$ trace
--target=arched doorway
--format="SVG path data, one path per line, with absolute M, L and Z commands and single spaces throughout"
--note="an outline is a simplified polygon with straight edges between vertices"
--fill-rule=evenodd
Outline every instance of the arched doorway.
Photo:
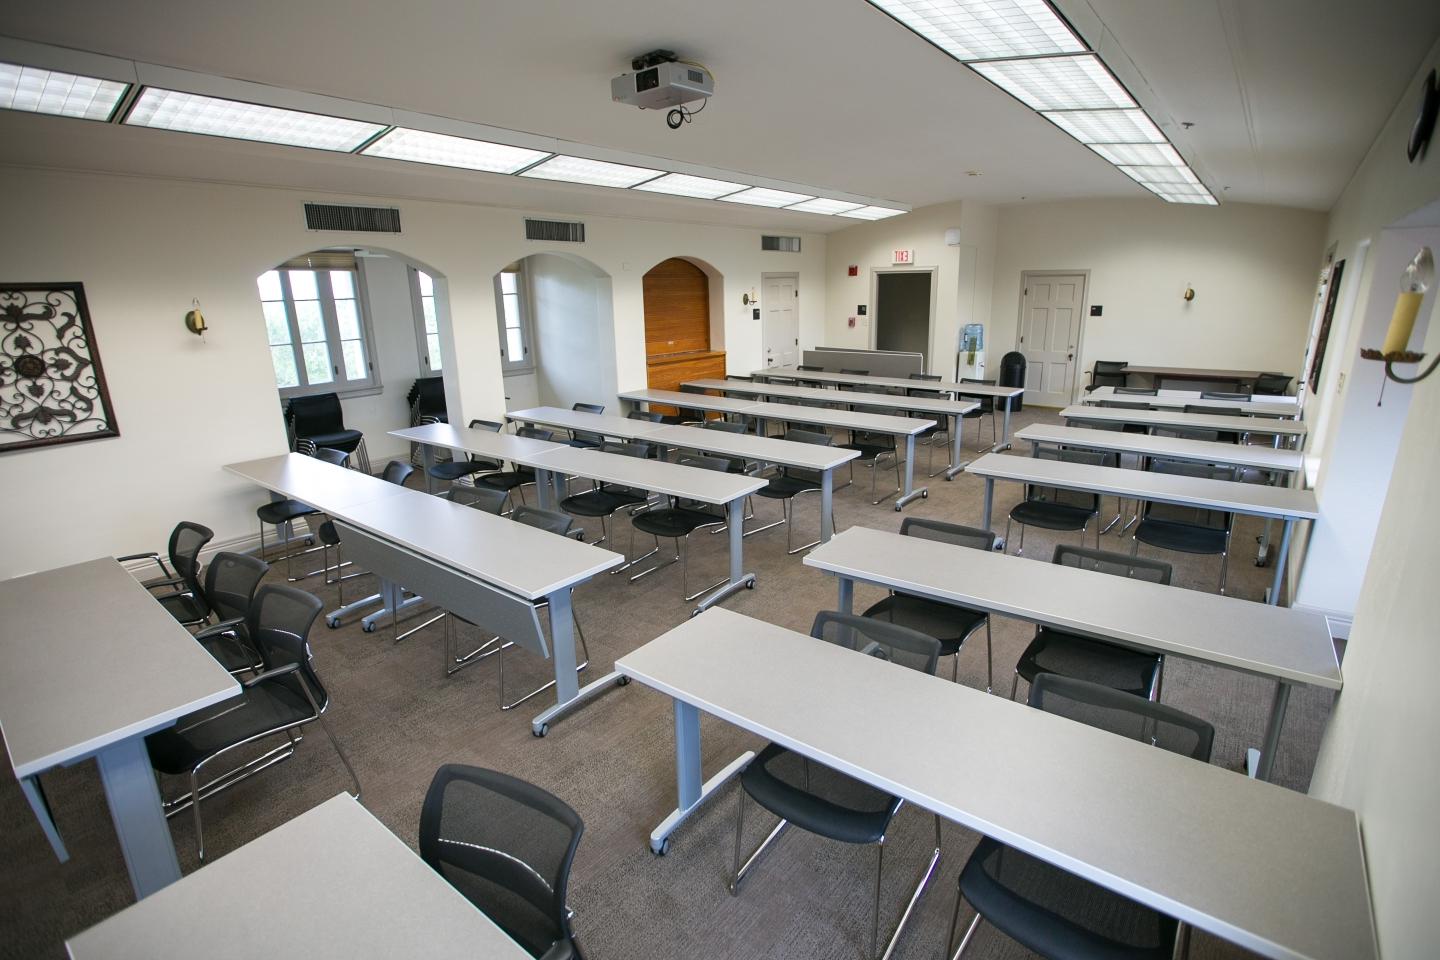
M 718 291 L 721 279 L 688 258 L 674 257 L 663 261 L 644 274 L 642 281 L 647 369 L 647 383 L 651 388 L 675 390 L 686 380 L 725 376 L 725 355 L 722 342 L 712 329 L 712 278 Z

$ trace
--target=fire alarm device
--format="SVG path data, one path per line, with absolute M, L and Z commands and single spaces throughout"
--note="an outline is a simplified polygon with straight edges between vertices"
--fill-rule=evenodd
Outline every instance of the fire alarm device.
M 859 269 L 858 265 L 848 265 L 848 276 L 853 277 L 858 277 Z
M 856 326 L 857 318 L 854 316 L 850 316 L 848 319 L 848 327 L 853 328 Z

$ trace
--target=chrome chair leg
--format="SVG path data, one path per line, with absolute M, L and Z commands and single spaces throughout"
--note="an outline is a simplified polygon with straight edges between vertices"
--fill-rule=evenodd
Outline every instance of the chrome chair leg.
M 946 943 L 946 952 L 949 956 L 949 960 L 958 960 L 963 955 L 982 919 L 978 911 L 974 915 L 954 953 L 949 955 L 950 946 L 954 941 L 954 937 L 958 924 L 964 899 L 957 890 L 956 904 Z

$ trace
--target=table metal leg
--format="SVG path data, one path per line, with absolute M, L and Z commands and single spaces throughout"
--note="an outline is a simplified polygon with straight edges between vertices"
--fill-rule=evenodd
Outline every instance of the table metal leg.
M 729 581 L 701 600 L 691 613 L 692 617 L 700 613 L 742 589 L 753 588 L 756 578 L 753 573 L 745 573 L 743 569 L 743 519 L 744 497 L 739 497 L 727 504 L 727 529 L 729 536 L 729 556 L 730 568 Z
M 1294 525 L 1294 518 L 1286 518 L 1282 531 L 1281 542 L 1275 560 L 1275 568 L 1268 602 L 1276 606 L 1279 602 L 1280 591 L 1286 567 L 1286 563 Z
M 422 597 L 416 595 L 405 599 L 403 586 L 381 577 L 380 582 L 381 591 L 378 596 L 382 605 L 380 609 L 364 617 L 361 622 L 364 632 L 374 632 L 382 620 L 387 617 L 398 620 L 398 614 L 424 602 Z M 375 598 L 371 597 L 336 611 L 331 615 L 337 619 L 357 607 L 373 603 Z
M 1287 708 L 1290 689 L 1290 684 L 1279 680 L 1277 684 L 1262 746 L 1258 753 L 1252 747 L 1247 756 L 1247 762 L 1251 775 L 1261 780 L 1271 781 L 1274 761 Z
M 37 819 L 59 862 L 64 863 L 69 859 L 68 852 L 54 822 L 52 812 L 40 781 L 38 776 L 19 778 L 21 788 Z
M 1010 430 L 1011 410 L 1013 403 L 1014 397 L 1006 397 L 1002 427 L 1002 433 L 1000 441 L 992 448 L 991 452 L 1000 452 L 1011 448 L 1010 435 Z
M 614 687 L 629 683 L 628 679 L 615 670 L 582 687 L 578 687 L 574 623 L 571 591 L 568 587 L 548 595 L 551 632 L 551 657 L 555 679 L 556 703 L 539 714 L 532 721 L 532 734 L 538 737 L 545 736 L 551 723 L 587 704 L 590 700 Z
M 994 486 L 994 477 L 987 477 L 985 480 L 985 489 L 983 505 L 982 522 L 982 528 L 986 530 L 990 530 L 991 526 Z
M 912 500 L 928 496 L 928 488 L 923 486 L 918 489 L 913 489 L 915 434 L 910 434 L 905 437 L 906 455 L 904 477 L 904 489 L 903 494 L 896 502 L 895 509 L 898 513 Z
M 838 590 L 837 609 L 842 613 L 853 614 L 854 580 L 850 578 L 842 576 L 838 578 Z
M 181 874 L 155 777 L 142 735 L 111 745 L 97 755 L 100 774 L 136 898 L 141 899 L 180 879 Z
M 943 473 L 945 480 L 952 480 L 954 476 L 962 472 L 967 464 L 962 461 L 962 451 L 963 417 L 955 415 L 950 418 L 951 422 L 951 428 L 952 448 L 950 464 Z
M 834 532 L 833 511 L 833 490 L 834 468 L 822 470 L 821 483 L 821 542 L 828 542 L 832 537 Z
M 422 465 L 425 476 L 426 489 L 428 493 L 434 494 L 437 483 L 431 472 L 436 464 L 435 447 L 428 443 L 421 443 Z
M 701 782 L 702 772 L 699 717 L 698 708 L 675 699 L 674 703 L 677 796 L 677 807 L 651 832 L 649 844 L 652 852 L 658 855 L 667 852 L 669 837 L 689 815 L 743 769 L 754 756 L 753 751 L 746 751 L 726 766 L 708 781 Z
M 535 467 L 537 494 L 540 508 L 555 511 L 558 501 L 555 495 L 554 483 L 551 471 Z

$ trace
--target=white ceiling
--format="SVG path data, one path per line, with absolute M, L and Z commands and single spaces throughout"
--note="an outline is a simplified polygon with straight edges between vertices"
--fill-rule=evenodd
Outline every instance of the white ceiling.
M 1086 197 L 1149 197 L 1146 192 L 1051 125 L 861 0 L 709 0 L 487 3 L 459 0 L 358 4 L 348 0 L 217 2 L 213 0 L 153 0 L 101 5 L 89 0 L 8 0 L 0 10 L 0 34 L 480 123 L 922 206 L 962 198 L 1001 202 Z M 1330 208 L 1440 30 L 1440 5 L 1431 0 L 1058 0 L 1060 9 L 1115 68 L 1222 201 Z M 375 160 L 0 112 L 0 161 L 282 185 L 340 192 L 495 203 L 526 208 L 815 230 L 840 229 L 856 221 L 550 184 Z M 717 92 L 704 112 L 678 132 L 667 129 L 661 115 L 610 103 L 607 83 L 636 53 L 664 46 L 712 68 Z

